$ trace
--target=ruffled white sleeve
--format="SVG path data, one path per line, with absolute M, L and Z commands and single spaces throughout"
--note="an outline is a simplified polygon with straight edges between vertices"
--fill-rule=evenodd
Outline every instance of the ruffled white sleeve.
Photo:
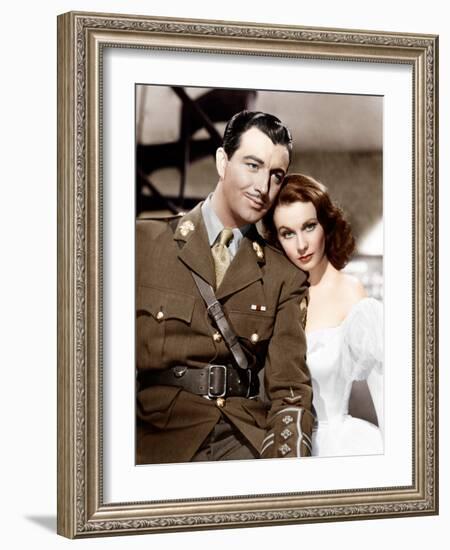
M 377 416 L 379 429 L 384 433 L 384 416 L 383 395 L 384 391 L 383 372 L 384 343 L 383 334 L 383 308 L 381 302 L 371 298 L 365 298 L 355 305 L 346 320 L 342 360 L 343 366 L 351 380 L 366 380 L 373 402 Z
M 383 371 L 383 308 L 381 302 L 373 298 L 365 298 L 354 305 L 345 322 L 343 342 L 343 367 L 352 380 L 365 380 L 369 377 L 370 373 L 374 370 L 381 375 Z

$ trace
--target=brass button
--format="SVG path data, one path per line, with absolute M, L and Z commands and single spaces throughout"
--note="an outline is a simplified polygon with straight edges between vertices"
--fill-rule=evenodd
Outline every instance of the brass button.
M 250 338 L 252 343 L 255 344 L 259 341 L 259 335 L 257 333 L 253 333 Z
M 163 311 L 159 311 L 157 314 L 156 318 L 159 322 L 160 321 L 164 318 L 164 314 Z
M 216 399 L 216 405 L 218 408 L 222 408 L 225 407 L 226 400 L 224 398 L 220 397 Z
M 222 337 L 220 333 L 216 331 L 213 335 L 213 338 L 214 342 L 218 343 L 222 341 Z

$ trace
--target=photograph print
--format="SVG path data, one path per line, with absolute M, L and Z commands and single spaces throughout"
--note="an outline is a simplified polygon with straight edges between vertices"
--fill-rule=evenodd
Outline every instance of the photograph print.
M 383 100 L 382 96 L 151 85 L 139 84 L 136 92 L 136 465 L 275 458 L 360 456 L 383 454 L 383 349 L 383 220 L 382 141 Z

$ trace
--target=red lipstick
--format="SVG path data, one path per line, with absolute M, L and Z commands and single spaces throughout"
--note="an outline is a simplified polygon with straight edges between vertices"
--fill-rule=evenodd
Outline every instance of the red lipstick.
M 310 260 L 313 254 L 312 252 L 311 254 L 299 257 L 297 258 L 302 262 L 306 262 Z

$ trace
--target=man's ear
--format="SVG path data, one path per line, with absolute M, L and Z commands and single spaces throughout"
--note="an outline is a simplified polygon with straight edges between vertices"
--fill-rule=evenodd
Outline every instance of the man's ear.
M 222 146 L 216 150 L 216 168 L 219 176 L 222 180 L 224 178 L 226 166 L 228 162 L 228 158 L 226 153 Z

